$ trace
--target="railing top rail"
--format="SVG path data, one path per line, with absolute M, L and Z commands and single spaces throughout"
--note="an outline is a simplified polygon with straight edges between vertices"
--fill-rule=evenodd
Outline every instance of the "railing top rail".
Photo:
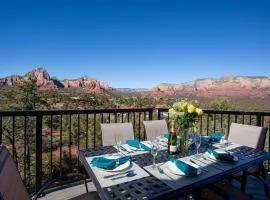
M 203 111 L 204 113 L 213 114 L 230 114 L 235 115 L 233 114 L 238 115 L 257 115 L 270 116 L 270 112 L 260 112 L 244 111 L 239 111 L 223 110 L 212 110 L 204 109 Z M 159 112 L 167 112 L 168 110 L 168 108 L 158 108 Z
M 153 106 L 149 108 L 139 108 L 119 109 L 96 109 L 76 110 L 41 110 L 21 111 L 0 111 L 0 116 L 29 116 L 48 115 L 60 115 L 79 114 L 86 114 L 105 113 L 114 113 L 133 112 L 149 112 L 154 110 Z
M 151 107 L 147 108 L 136 108 L 120 109 L 116 108 L 112 109 L 95 109 L 75 110 L 42 110 L 22 111 L 0 111 L 0 116 L 27 116 L 48 115 L 59 115 L 80 114 L 85 114 L 106 113 L 113 113 L 134 112 L 147 112 L 154 111 L 155 107 Z M 242 115 L 255 115 L 270 116 L 270 112 L 262 112 L 242 111 L 221 110 L 210 110 L 206 109 L 205 108 L 204 113 L 213 114 L 221 114 Z M 167 112 L 169 108 L 158 108 L 156 109 L 160 112 Z

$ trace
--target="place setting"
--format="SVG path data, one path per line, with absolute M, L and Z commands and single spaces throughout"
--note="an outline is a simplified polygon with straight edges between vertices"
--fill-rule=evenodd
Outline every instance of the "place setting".
M 182 187 L 184 183 L 188 184 L 188 181 L 181 182 L 177 181 L 177 180 L 198 178 L 196 177 L 198 177 L 204 173 L 208 172 L 208 170 L 203 168 L 200 166 L 184 158 L 178 159 L 177 160 L 177 155 L 175 154 L 168 155 L 167 161 L 156 164 L 155 159 L 158 154 L 160 146 L 158 140 L 153 140 L 153 146 L 151 151 L 153 158 L 153 164 L 145 167 L 143 168 L 146 170 L 154 176 L 160 180 L 164 182 L 169 186 L 174 187 L 172 188 L 178 187 Z M 177 145 L 177 143 L 174 144 Z
M 101 156 L 91 157 L 87 157 L 86 160 L 88 164 L 93 171 L 96 176 L 102 187 L 106 187 L 126 182 L 138 179 L 149 176 L 149 174 L 139 166 L 136 163 L 132 162 L 131 155 L 125 155 L 117 153 L 112 155 L 110 154 Z
M 228 133 L 227 129 L 223 127 L 216 128 L 216 131 L 209 136 L 203 136 L 204 141 L 209 144 L 210 144 L 210 147 L 215 148 L 223 149 L 227 151 L 230 151 L 228 150 L 241 146 L 238 144 L 234 143 L 230 141 L 228 141 Z
M 134 155 L 150 152 L 152 146 L 153 140 L 149 141 L 141 141 L 134 139 L 129 139 L 124 141 L 120 136 L 116 134 L 115 137 L 115 147 L 119 153 L 128 154 L 126 153 L 131 153 Z M 168 143 L 168 133 L 166 133 L 160 136 L 156 136 L 155 139 L 158 142 L 159 146 L 159 150 L 162 150 L 167 149 Z
M 200 156 L 193 156 L 191 157 L 192 159 L 209 166 L 211 166 L 222 171 L 226 170 L 238 164 L 240 164 L 238 156 L 231 152 L 227 151 L 223 149 L 217 149 L 208 148 L 206 151 L 200 154 L 198 155 Z
M 138 154 L 147 152 L 151 151 L 151 143 L 150 143 L 146 141 L 139 141 L 135 139 L 128 139 L 126 140 L 122 138 L 120 134 L 116 133 L 115 134 L 115 146 L 113 146 L 117 149 L 118 153 L 127 154 L 127 153 Z
M 222 149 L 217 149 L 207 148 L 204 153 L 199 153 L 199 149 L 201 145 L 202 141 L 202 136 L 197 132 L 193 132 L 187 140 L 189 141 L 188 144 L 191 154 L 191 155 L 183 157 L 179 159 L 176 158 L 176 154 L 169 155 L 167 161 L 162 163 L 156 164 L 153 161 L 153 165 L 148 166 L 144 167 L 149 173 L 161 180 L 171 187 L 176 188 L 182 187 L 186 184 L 190 184 L 190 181 L 197 181 L 201 179 L 218 173 L 225 168 L 237 162 L 238 162 L 238 157 L 229 152 Z M 154 160 L 157 153 L 153 154 Z
M 100 183 L 102 187 L 106 187 L 138 179 L 149 176 L 150 175 L 138 165 L 132 161 L 133 156 L 133 152 L 138 151 L 151 151 L 151 146 L 147 145 L 136 140 L 126 140 L 125 145 L 128 145 L 130 149 L 124 148 L 122 143 L 123 139 L 119 134 L 115 134 L 115 148 L 117 149 L 117 153 L 110 154 L 99 156 L 90 157 L 86 157 L 87 162 L 92 169 Z
M 191 182 L 195 182 L 201 179 L 203 179 L 212 175 L 219 172 L 217 169 L 209 167 L 204 166 L 200 164 L 197 164 L 200 162 L 192 162 L 189 157 L 185 157 L 183 158 L 177 159 L 173 156 L 169 156 L 168 161 L 162 163 L 154 164 L 143 168 L 146 170 L 158 179 L 160 180 L 169 186 L 175 189 L 177 189 L 185 186 L 190 184 Z

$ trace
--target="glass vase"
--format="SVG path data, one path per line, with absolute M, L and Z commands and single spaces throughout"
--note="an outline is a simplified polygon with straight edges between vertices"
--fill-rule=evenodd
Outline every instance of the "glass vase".
M 181 157 L 184 157 L 189 155 L 189 150 L 191 143 L 192 138 L 193 128 L 183 128 L 181 129 L 180 129 L 179 133 L 180 137 L 180 141 L 179 152 Z

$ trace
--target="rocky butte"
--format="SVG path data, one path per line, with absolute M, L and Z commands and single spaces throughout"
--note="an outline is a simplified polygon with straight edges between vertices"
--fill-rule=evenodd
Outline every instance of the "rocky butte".
M 70 80 L 66 79 L 62 81 L 61 81 L 56 78 L 52 78 L 49 74 L 46 69 L 42 68 L 38 68 L 29 72 L 22 76 L 14 75 L 3 78 L 0 79 L 0 88 L 2 88 L 14 85 L 14 84 L 18 84 L 23 81 L 27 80 L 31 77 L 35 77 L 37 80 L 37 85 L 38 85 L 40 89 L 82 89 L 87 92 L 102 93 L 106 91 L 111 91 L 112 87 L 102 82 L 88 77 L 84 77 L 77 79 Z

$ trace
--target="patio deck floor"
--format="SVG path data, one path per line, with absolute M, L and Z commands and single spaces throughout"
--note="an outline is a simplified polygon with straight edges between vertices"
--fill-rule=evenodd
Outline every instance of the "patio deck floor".
M 45 200 L 65 200 L 70 199 L 85 193 L 86 192 L 84 184 L 80 184 L 80 185 L 73 186 L 46 194 L 46 196 L 38 199 Z M 262 200 L 266 200 L 263 184 L 257 179 L 253 177 L 249 177 L 248 180 L 247 184 L 246 193 L 247 194 L 252 198 L 250 199 Z M 88 182 L 88 187 L 89 191 L 95 191 L 96 189 L 92 182 Z M 237 181 L 233 181 L 233 184 L 235 187 L 240 189 L 240 185 Z M 268 180 L 269 185 L 270 183 L 270 174 L 268 174 L 267 176 Z

